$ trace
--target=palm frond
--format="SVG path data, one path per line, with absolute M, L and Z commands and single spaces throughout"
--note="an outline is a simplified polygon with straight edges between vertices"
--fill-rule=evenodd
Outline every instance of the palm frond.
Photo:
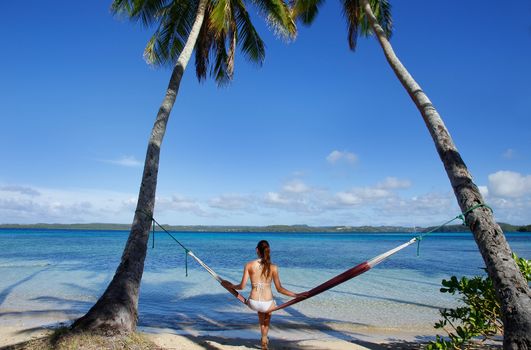
M 291 40 L 295 38 L 297 33 L 297 29 L 294 21 L 291 15 L 291 12 L 288 6 L 284 0 L 252 0 L 253 4 L 258 7 L 263 17 L 265 17 L 268 23 L 276 34 L 287 40 Z
M 158 21 L 164 8 L 165 8 L 172 2 L 169 0 L 114 0 L 111 6 L 111 12 L 118 15 L 123 14 L 128 16 L 131 21 L 141 21 L 146 26 L 150 26 Z
M 233 78 L 236 52 L 238 47 L 246 58 L 261 65 L 265 57 L 265 46 L 252 23 L 243 0 L 210 0 L 205 13 L 205 17 L 195 47 L 196 75 L 200 81 L 205 79 L 208 72 L 216 80 L 219 85 L 225 85 Z M 114 14 L 125 14 L 133 21 L 141 21 L 145 26 L 157 25 L 144 50 L 144 56 L 147 62 L 154 65 L 173 65 L 181 54 L 194 22 L 199 0 L 114 0 L 111 9 Z M 292 38 L 296 33 L 296 27 L 289 8 L 285 1 L 296 1 L 294 0 L 251 0 L 256 4 L 276 32 Z M 323 0 L 306 0 L 316 9 Z M 308 22 L 310 17 L 306 15 Z
M 236 46 L 238 38 L 237 26 L 235 21 L 232 21 L 230 26 L 230 30 L 228 39 L 230 40 L 229 46 L 229 50 L 227 60 L 227 75 L 231 81 L 232 79 L 234 74 L 235 56 Z
M 234 21 L 230 24 L 227 32 L 224 24 L 220 29 L 219 24 L 220 18 L 224 19 L 225 5 L 231 2 L 225 1 L 221 6 L 219 2 L 210 4 L 205 13 L 205 18 L 197 40 L 195 49 L 196 67 L 196 74 L 200 82 L 205 79 L 208 70 L 211 77 L 215 79 L 218 85 L 222 86 L 227 84 L 232 80 L 234 69 L 235 45 L 236 45 L 237 37 L 234 30 L 235 26 Z M 217 23 L 214 23 L 214 11 L 217 11 L 216 16 Z M 229 50 L 227 53 L 226 42 L 229 41 Z M 209 61 L 213 61 L 210 66 Z M 221 14 L 220 16 L 220 9 L 222 9 Z
M 355 50 L 357 42 L 357 38 L 360 36 L 369 36 L 373 34 L 373 31 L 366 15 L 362 7 L 360 0 L 343 0 L 343 13 L 347 22 L 348 32 L 347 39 L 351 50 Z M 370 5 L 379 25 L 382 27 L 388 38 L 390 38 L 392 31 L 392 25 L 391 6 L 388 0 L 369 0 Z
M 232 20 L 232 7 L 231 0 L 215 0 L 213 3 L 213 7 L 211 15 L 211 20 L 212 28 L 219 33 L 223 32 L 228 32 L 229 28 L 229 25 Z
M 207 6 L 205 13 L 204 20 L 197 39 L 195 50 L 195 56 L 196 76 L 200 82 L 206 79 L 207 72 L 209 64 L 210 53 L 212 45 L 213 38 L 211 26 L 211 6 Z
M 227 64 L 228 60 L 228 55 L 226 50 L 225 41 L 225 37 L 218 37 L 214 45 L 215 57 L 215 62 L 211 70 L 211 73 L 218 85 L 223 86 L 229 83 L 231 78 L 228 74 Z
M 210 55 L 215 60 L 210 68 L 210 73 L 219 85 L 225 85 L 229 83 L 232 78 L 234 69 L 235 46 L 236 34 L 234 30 L 234 18 L 233 1 L 229 0 L 214 0 L 209 20 L 210 25 L 208 34 L 211 38 L 210 43 Z M 229 45 L 229 50 L 227 53 L 227 41 Z
M 111 13 L 114 15 L 121 15 L 119 14 L 129 15 L 133 6 L 131 0 L 114 0 L 112 4 L 111 5 Z
M 210 74 L 216 81 L 218 85 L 226 85 L 232 80 L 234 72 L 236 49 L 239 48 L 246 59 L 261 65 L 265 58 L 265 45 L 251 21 L 250 15 L 247 11 L 244 0 L 217 0 L 211 4 L 211 11 L 208 21 L 209 27 L 204 26 L 196 47 L 196 73 L 200 81 L 206 77 L 206 73 L 209 62 L 213 62 L 209 68 Z
M 163 64 L 173 65 L 181 52 L 186 41 L 194 21 L 197 5 L 197 1 L 181 0 L 175 0 L 168 6 L 161 10 L 160 22 L 158 27 L 145 48 L 144 55 L 147 62 L 154 65 L 165 65 Z
M 319 11 L 319 7 L 323 4 L 324 0 L 297 0 L 292 3 L 292 16 L 295 20 L 299 20 L 305 25 L 310 25 L 313 21 L 317 15 Z
M 350 50 L 355 50 L 357 43 L 359 24 L 361 20 L 361 9 L 359 0 L 342 0 L 343 14 L 347 22 L 347 26 L 348 30 L 347 39 L 349 46 Z
M 391 38 L 393 30 L 393 24 L 391 12 L 391 3 L 387 0 L 377 0 L 378 6 L 375 6 L 375 15 L 378 22 L 386 34 L 387 38 Z
M 155 62 L 160 62 L 164 60 L 158 55 L 159 51 L 156 46 L 158 45 L 159 30 L 158 28 L 150 38 L 144 50 L 144 54 L 143 54 L 145 61 L 149 63 L 150 64 L 155 64 Z
M 235 0 L 235 13 L 240 48 L 246 58 L 252 62 L 255 62 L 261 65 L 265 58 L 265 45 L 252 23 L 249 15 L 242 0 Z

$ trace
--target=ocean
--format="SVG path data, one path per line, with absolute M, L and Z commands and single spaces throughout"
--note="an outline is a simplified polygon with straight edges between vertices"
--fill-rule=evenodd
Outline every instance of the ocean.
M 455 297 L 439 292 L 441 280 L 453 276 L 484 275 L 484 265 L 471 233 L 438 233 L 426 237 L 421 243 L 419 257 L 414 245 L 403 250 L 368 272 L 329 291 L 273 315 L 273 326 L 292 328 L 303 327 L 323 330 L 333 324 L 335 329 L 351 325 L 392 329 L 430 329 L 438 318 L 439 308 L 456 306 L 458 302 Z M 80 316 L 92 306 L 108 284 L 119 262 L 129 232 L 115 231 L 40 230 L 5 230 L 0 230 L 0 325 L 46 326 L 68 321 Z M 295 292 L 308 290 L 349 268 L 411 239 L 413 234 L 251 233 L 175 233 L 177 238 L 225 279 L 238 283 L 245 263 L 256 258 L 254 249 L 258 240 L 265 239 L 270 242 L 273 262 L 278 265 L 283 286 Z M 139 326 L 158 327 L 192 331 L 237 330 L 256 326 L 256 314 L 237 301 L 192 259 L 188 259 L 188 277 L 185 276 L 185 253 L 169 236 L 161 232 L 156 234 L 156 246 L 152 249 L 150 238 L 139 302 Z M 531 259 L 531 233 L 507 233 L 506 237 L 514 252 L 523 257 Z M 277 293 L 276 299 L 279 303 L 287 299 Z M 243 295 L 249 293 L 249 285 Z

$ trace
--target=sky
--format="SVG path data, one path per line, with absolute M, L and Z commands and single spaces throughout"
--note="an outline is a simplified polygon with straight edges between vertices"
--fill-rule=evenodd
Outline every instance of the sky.
M 345 24 L 338 1 L 326 1 L 311 28 L 300 25 L 297 39 L 289 44 L 272 34 L 250 4 L 255 25 L 266 44 L 266 60 L 260 67 L 237 55 L 234 82 L 221 89 L 211 80 L 199 84 L 195 76 L 193 60 L 186 70 L 162 146 L 155 213 L 158 222 L 177 225 L 246 225 L 305 224 L 318 226 L 341 225 L 437 225 L 460 213 L 449 182 L 421 116 L 386 62 L 375 38 L 360 38 L 355 53 L 348 49 Z M 141 55 L 152 30 L 111 15 L 109 1 L 27 1 L 5 2 L 1 15 L 0 118 L 2 131 L 0 141 L 0 223 L 131 223 L 134 213 L 148 138 L 171 73 L 170 69 L 150 67 Z M 391 41 L 396 52 L 439 111 L 464 160 L 499 222 L 531 224 L 531 2 L 520 0 L 501 10 L 495 0 L 455 2 L 410 0 L 393 2 L 394 33 Z

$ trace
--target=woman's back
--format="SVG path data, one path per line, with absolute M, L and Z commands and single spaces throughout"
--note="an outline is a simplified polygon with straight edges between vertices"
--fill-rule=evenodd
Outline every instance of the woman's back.
M 261 301 L 268 301 L 273 299 L 271 285 L 273 278 L 273 273 L 276 268 L 275 264 L 270 264 L 270 268 L 267 275 L 264 272 L 264 267 L 260 259 L 248 262 L 247 267 L 251 282 L 252 286 L 251 292 L 249 298 L 254 300 Z

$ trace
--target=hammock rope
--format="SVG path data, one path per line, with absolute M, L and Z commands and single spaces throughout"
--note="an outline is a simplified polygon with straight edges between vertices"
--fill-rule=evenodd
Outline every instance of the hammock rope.
M 181 246 L 185 252 L 185 264 L 186 276 L 188 276 L 188 256 L 192 257 L 195 261 L 199 264 L 230 293 L 243 303 L 246 304 L 247 302 L 246 298 L 237 291 L 235 289 L 227 287 L 222 284 L 223 279 L 212 269 L 198 257 L 188 248 L 184 245 L 178 240 L 167 230 L 159 223 L 154 218 L 153 216 L 146 212 L 142 210 L 138 210 L 136 211 L 145 215 L 152 220 L 153 226 L 153 249 L 154 247 L 155 225 L 161 229 L 172 238 L 175 242 Z
M 464 212 L 449 220 L 435 228 L 421 234 L 398 246 L 357 265 L 349 269 L 321 284 L 315 287 L 284 303 L 273 308 L 270 312 L 274 312 L 295 304 L 319 294 L 347 281 L 364 273 L 371 269 L 393 255 L 411 245 L 417 242 L 417 256 L 420 252 L 420 243 L 424 237 L 438 230 L 456 220 L 461 219 L 464 226 L 466 223 L 466 218 L 469 213 L 478 208 L 484 207 L 493 212 L 492 207 L 481 203 L 473 206 Z M 193 252 L 180 242 L 167 230 L 153 218 L 153 216 L 141 210 L 136 211 L 142 213 L 152 220 L 153 230 L 153 235 L 152 246 L 154 249 L 155 243 L 155 232 L 157 226 L 170 236 L 170 237 L 184 249 L 185 253 L 185 262 L 186 276 L 188 276 L 188 256 L 192 257 L 199 264 L 229 292 L 241 302 L 247 305 L 247 299 L 236 290 L 222 284 L 223 280 L 218 274 L 198 257 Z
M 466 218 L 469 213 L 478 208 L 483 207 L 487 208 L 488 209 L 493 213 L 493 211 L 491 207 L 485 204 L 481 203 L 478 204 L 473 206 L 464 212 L 449 220 L 442 224 L 437 227 L 430 230 L 417 236 L 417 256 L 421 255 L 420 254 L 420 243 L 425 236 L 437 231 L 438 230 L 452 222 L 459 219 L 462 221 L 462 225 L 466 225 Z

